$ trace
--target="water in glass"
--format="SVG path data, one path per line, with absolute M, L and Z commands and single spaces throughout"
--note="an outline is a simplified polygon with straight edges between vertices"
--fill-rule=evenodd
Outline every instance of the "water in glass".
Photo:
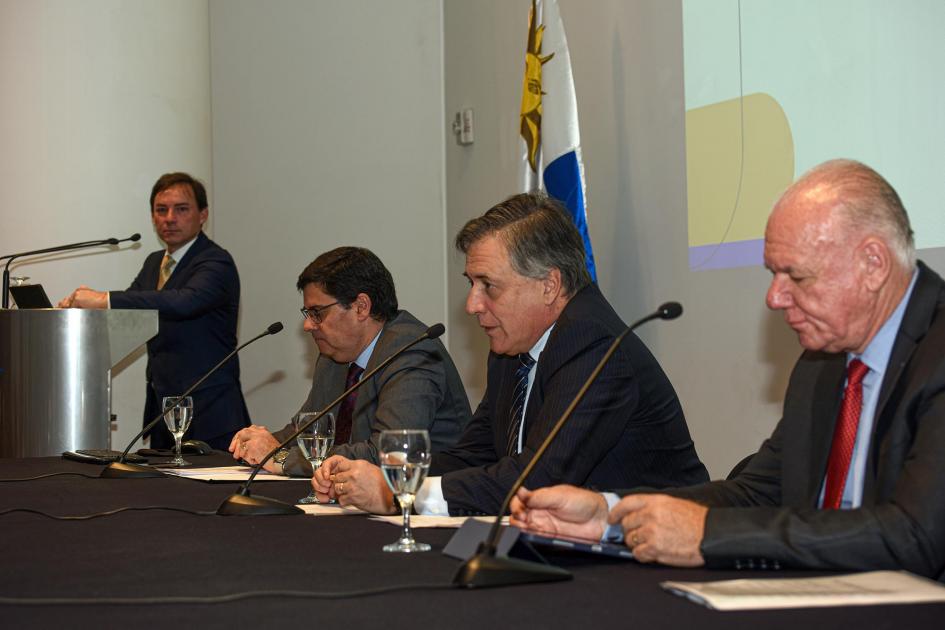
M 395 542 L 383 547 L 383 551 L 409 553 L 430 550 L 430 545 L 417 542 L 413 537 L 410 527 L 410 517 L 416 494 L 422 485 L 430 465 L 431 451 L 429 435 L 426 430 L 400 430 L 396 431 L 383 431 L 380 436 L 379 449 L 381 468 L 388 485 L 400 504 L 403 514 L 403 527 L 401 537 Z

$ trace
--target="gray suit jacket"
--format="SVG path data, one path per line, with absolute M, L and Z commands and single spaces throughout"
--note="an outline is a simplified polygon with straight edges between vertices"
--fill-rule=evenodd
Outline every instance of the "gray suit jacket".
M 454 445 L 471 416 L 468 400 L 456 368 L 442 343 L 438 340 L 424 340 L 404 353 L 359 389 L 354 410 L 350 443 L 334 447 L 332 452 L 353 459 L 363 459 L 379 465 L 377 450 L 380 431 L 390 429 L 425 429 L 429 431 L 433 450 L 439 451 Z M 299 412 L 321 411 L 343 392 L 348 366 L 320 356 L 316 363 L 311 390 Z M 368 372 L 425 331 L 428 327 L 406 311 L 399 311 L 396 317 L 385 324 L 364 372 Z M 284 469 L 293 476 L 311 476 L 313 470 L 294 444 Z M 294 432 L 291 422 L 273 435 L 281 441 Z
M 844 382 L 845 356 L 805 352 L 796 364 L 785 397 L 783 416 L 773 434 L 743 470 L 732 479 L 669 492 L 710 505 L 701 552 L 710 566 L 749 568 L 772 564 L 823 569 L 903 569 L 942 580 L 945 567 L 945 281 L 920 262 L 919 275 L 892 350 L 881 389 L 868 457 L 862 507 L 850 510 L 818 510 L 817 503 L 825 472 Z

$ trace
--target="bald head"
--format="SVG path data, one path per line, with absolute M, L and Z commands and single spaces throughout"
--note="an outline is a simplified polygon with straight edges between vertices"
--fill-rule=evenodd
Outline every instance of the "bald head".
M 859 162 L 836 160 L 819 165 L 804 175 L 781 196 L 769 218 L 765 236 L 765 263 L 774 276 L 767 297 L 768 307 L 783 311 L 786 321 L 798 334 L 801 345 L 808 349 L 830 352 L 862 352 L 898 304 L 905 292 L 914 268 L 915 252 L 908 217 L 895 190 L 877 173 Z
M 839 159 L 826 162 L 812 168 L 789 187 L 775 205 L 771 218 L 781 212 L 811 212 L 810 218 L 828 219 L 827 214 L 837 220 L 831 237 L 838 238 L 846 235 L 862 237 L 871 235 L 883 240 L 904 268 L 911 272 L 915 265 L 915 251 L 913 234 L 907 213 L 895 189 L 875 170 L 857 161 Z

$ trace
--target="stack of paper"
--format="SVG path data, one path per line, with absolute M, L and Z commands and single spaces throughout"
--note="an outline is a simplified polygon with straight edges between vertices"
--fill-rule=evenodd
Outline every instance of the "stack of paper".
M 743 579 L 708 582 L 662 582 L 661 586 L 672 593 L 686 597 L 695 602 L 717 610 L 742 610 L 890 604 L 929 602 L 945 602 L 945 585 L 906 572 L 886 571 L 875 571 L 856 574 L 810 578 Z

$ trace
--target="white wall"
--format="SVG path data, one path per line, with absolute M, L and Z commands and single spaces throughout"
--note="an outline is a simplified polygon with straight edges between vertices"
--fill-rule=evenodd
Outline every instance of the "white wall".
M 80 241 L 142 233 L 140 245 L 109 253 L 104 249 L 14 263 L 11 273 L 43 284 L 54 302 L 82 283 L 101 289 L 126 288 L 148 253 L 161 247 L 151 227 L 148 199 L 154 180 L 168 170 L 186 170 L 206 179 L 211 173 L 208 3 L 200 0 L 163 0 L 159 3 L 142 0 L 0 0 L 0 147 L 0 253 L 12 253 Z M 144 390 L 144 358 L 140 358 L 113 377 L 113 412 L 119 415 L 119 429 L 112 442 L 123 445 L 140 429 Z
M 441 3 L 437 0 L 334 2 L 210 1 L 213 114 L 214 196 L 219 218 L 216 240 L 235 257 L 242 280 L 241 338 L 247 338 L 277 319 L 287 324 L 285 332 L 243 352 L 241 360 L 243 387 L 254 422 L 280 428 L 302 403 L 309 389 L 315 348 L 301 330 L 301 298 L 294 286 L 298 275 L 318 254 L 341 245 L 363 245 L 376 253 L 393 273 L 401 305 L 429 324 L 445 320 L 445 214 L 444 210 Z

